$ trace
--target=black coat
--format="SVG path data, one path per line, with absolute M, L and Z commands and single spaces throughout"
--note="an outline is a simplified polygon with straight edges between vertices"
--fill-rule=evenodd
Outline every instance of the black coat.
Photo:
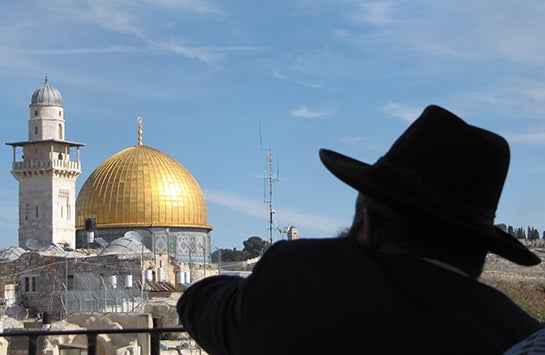
M 423 260 L 405 255 L 366 252 L 354 239 L 338 238 L 278 242 L 267 251 L 247 279 L 228 276 L 217 276 L 204 279 L 190 287 L 182 296 L 177 304 L 180 320 L 191 336 L 210 354 L 398 354 L 405 353 L 448 354 L 476 354 L 501 353 L 512 345 L 540 328 L 540 324 L 520 309 L 501 293 L 479 282 Z

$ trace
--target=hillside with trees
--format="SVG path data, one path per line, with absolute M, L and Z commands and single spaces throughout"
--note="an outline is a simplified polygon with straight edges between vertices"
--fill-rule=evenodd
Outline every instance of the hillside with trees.
M 496 226 L 511 235 L 515 237 L 516 239 L 534 241 L 532 240 L 537 240 L 541 238 L 545 239 L 545 230 L 541 236 L 539 232 L 535 227 L 529 226 L 527 228 L 519 227 L 515 228 L 510 225 L 500 224 L 496 225 Z
M 250 236 L 247 240 L 243 241 L 243 250 L 237 250 L 236 248 L 230 249 L 221 249 L 214 251 L 211 255 L 212 262 L 216 263 L 220 260 L 219 257 L 221 253 L 221 262 L 227 262 L 242 261 L 254 258 L 263 254 L 270 245 L 270 243 L 264 240 L 257 236 Z
M 222 262 L 232 262 L 243 261 L 254 258 L 263 254 L 270 245 L 268 241 L 264 240 L 258 236 L 252 236 L 243 242 L 243 250 L 237 250 L 236 247 L 232 249 L 216 249 L 211 255 L 212 262 L 218 263 L 220 254 Z M 514 227 L 510 225 L 502 224 L 495 225 L 496 226 L 511 235 L 520 240 L 533 241 L 545 239 L 545 230 L 542 235 L 536 228 L 529 226 L 525 228 L 521 227 Z M 349 229 L 343 229 L 338 235 L 338 237 L 344 237 Z

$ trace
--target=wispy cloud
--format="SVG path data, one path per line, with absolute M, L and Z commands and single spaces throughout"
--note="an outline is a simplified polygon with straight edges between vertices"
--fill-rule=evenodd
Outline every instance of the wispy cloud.
M 231 52 L 251 51 L 260 49 L 259 47 L 243 46 L 212 46 L 184 45 L 182 40 L 176 37 L 165 38 L 165 24 L 156 21 L 156 16 L 151 22 L 150 17 L 153 12 L 162 13 L 166 11 L 191 12 L 207 15 L 218 15 L 224 12 L 210 0 L 138 0 L 134 1 L 124 0 L 111 1 L 107 0 L 98 0 L 76 5 L 66 1 L 59 9 L 53 7 L 44 9 L 45 13 L 40 15 L 49 19 L 50 24 L 47 28 L 63 33 L 65 25 L 75 28 L 73 37 L 88 32 L 96 33 L 94 42 L 99 43 L 104 39 L 120 41 L 124 44 L 117 45 L 109 43 L 102 45 L 90 46 L 91 40 L 80 41 L 87 45 L 80 47 L 70 47 L 70 41 L 63 41 L 64 47 L 58 45 L 43 47 L 45 46 L 24 47 L 25 38 L 39 30 L 43 24 L 30 22 L 19 24 L 20 30 L 16 32 L 13 25 L 5 24 L 4 37 L 11 39 L 5 42 L 1 50 L 42 55 L 65 55 L 119 53 L 153 53 L 168 52 L 199 60 L 207 64 L 214 64 Z M 120 35 L 117 37 L 108 36 L 104 33 Z M 14 9 L 14 17 L 19 17 Z M 144 7 L 146 11 L 140 11 Z
M 421 108 L 416 109 L 416 108 L 409 107 L 403 106 L 399 104 L 389 102 L 382 107 L 382 112 L 383 111 L 392 116 L 400 118 L 405 121 L 409 122 L 413 122 L 418 117 L 421 112 Z
M 299 227 L 304 227 L 312 230 L 330 234 L 336 232 L 343 226 L 342 221 L 329 217 L 304 213 L 295 209 L 289 208 L 281 208 L 275 212 L 278 219 L 281 224 L 292 225 Z M 266 215 L 266 207 L 261 200 L 256 200 L 247 198 L 234 193 L 207 189 L 205 192 L 207 202 L 221 205 L 233 210 L 241 212 L 251 217 L 262 218 Z
M 541 33 L 545 30 L 545 23 L 541 20 L 545 9 L 545 4 L 525 3 L 516 3 L 509 1 L 498 1 L 491 12 L 488 2 L 466 2 L 450 3 L 446 6 L 438 5 L 425 20 L 417 16 L 408 21 L 395 21 L 399 28 L 400 37 L 408 44 L 413 43 L 421 52 L 448 58 L 453 58 L 489 62 L 489 58 L 502 59 L 518 63 L 542 65 L 545 54 L 545 44 L 534 34 Z M 453 25 L 464 29 L 456 32 L 456 37 L 452 35 Z M 456 13 L 456 16 L 448 17 L 447 13 Z M 405 15 L 399 10 L 398 16 Z M 434 27 L 434 32 L 428 29 Z
M 69 55 L 92 54 L 119 53 L 135 53 L 140 52 L 151 51 L 151 48 L 141 47 L 113 46 L 108 47 L 103 47 L 75 48 L 53 49 L 24 49 L 10 48 L 0 47 L 0 51 L 8 51 L 12 52 L 36 55 L 47 55 L 54 56 Z
M 345 227 L 342 221 L 331 217 L 308 214 L 289 208 L 284 208 L 276 212 L 280 222 L 289 225 L 293 225 L 300 228 L 302 227 L 323 232 L 329 235 L 338 232 L 340 228 Z
M 117 1 L 103 0 L 88 1 L 89 11 L 81 11 L 73 10 L 75 14 L 85 14 L 81 16 L 90 22 L 110 30 L 123 33 L 132 33 L 140 37 L 144 37 L 146 32 L 145 27 L 143 27 L 142 17 L 151 12 L 155 9 L 160 10 L 170 10 L 175 9 L 180 11 L 184 11 L 196 13 L 203 15 L 220 15 L 224 12 L 211 1 L 203 0 L 145 0 L 137 1 L 121 0 Z M 131 9 L 137 9 L 138 2 L 146 6 L 148 12 L 142 13 Z
M 138 21 L 135 15 L 132 14 L 122 2 L 108 1 L 100 0 L 102 1 L 92 1 L 88 2 L 89 9 L 85 13 L 72 8 L 72 12 L 76 15 L 78 15 L 87 22 L 108 30 L 120 33 L 130 33 L 135 35 L 138 37 L 144 37 L 144 32 L 143 27 L 138 25 Z
M 217 61 L 225 57 L 226 54 L 232 52 L 248 52 L 261 50 L 263 47 L 255 46 L 244 46 L 222 47 L 194 47 L 181 45 L 172 41 L 171 42 L 161 43 L 154 43 L 158 47 L 176 54 L 180 54 L 189 58 L 195 58 L 203 62 L 212 65 L 216 65 Z
M 220 15 L 225 12 L 212 1 L 204 0 L 143 0 L 143 3 L 160 6 L 168 8 L 175 8 L 182 9 L 196 13 L 201 14 L 207 14 Z
M 330 112 L 310 111 L 306 105 L 304 105 L 299 108 L 291 111 L 292 116 L 303 118 L 316 119 L 321 119 L 326 117 L 329 113 Z
M 378 0 L 374 1 L 362 0 L 297 0 L 297 8 L 300 13 L 304 13 L 307 16 L 321 14 L 335 15 L 339 14 L 344 18 L 356 23 L 363 24 L 367 24 L 380 25 L 392 22 L 392 12 L 399 1 Z
M 148 32 L 145 27 L 138 25 L 138 20 L 139 16 L 125 11 L 125 7 L 120 7 L 119 4 L 108 2 L 100 1 L 90 3 L 93 15 L 89 17 L 95 24 L 108 30 L 116 32 L 132 34 L 150 46 L 147 50 L 151 48 L 158 50 L 162 50 L 181 55 L 190 58 L 197 59 L 207 64 L 213 65 L 222 58 L 229 52 L 250 51 L 258 49 L 260 47 L 230 46 L 225 47 L 219 46 L 191 46 L 180 44 L 178 40 L 173 39 L 166 41 L 159 39 L 155 39 Z M 174 7 L 201 13 L 220 13 L 219 9 L 214 6 L 208 0 L 203 2 L 190 0 L 147 0 L 146 3 L 167 7 Z
M 321 85 L 307 82 L 299 80 L 294 79 L 282 74 L 278 73 L 279 72 L 274 72 L 273 75 L 275 78 L 288 81 L 302 86 L 319 89 L 329 89 Z
M 247 198 L 230 192 L 226 192 L 214 190 L 206 190 L 205 194 L 207 201 L 213 203 L 221 205 L 229 208 L 233 210 L 245 213 L 247 215 L 254 217 L 263 218 L 266 211 L 265 206 L 262 201 Z
M 196 47 L 184 46 L 171 42 L 167 43 L 153 43 L 152 45 L 139 47 L 135 46 L 131 47 L 127 46 L 94 47 L 84 48 L 44 49 L 21 49 L 0 47 L 0 52 L 7 52 L 40 55 L 60 56 L 67 55 L 101 54 L 114 53 L 147 53 L 168 52 L 181 55 L 192 59 L 196 59 L 210 65 L 216 65 L 218 61 L 225 57 L 227 53 L 236 52 L 245 52 L 256 51 L 262 49 L 261 47 L 242 46 L 232 47 Z
M 376 25 L 382 25 L 391 23 L 393 21 L 392 16 L 392 11 L 394 4 L 391 2 L 364 2 L 358 1 L 356 2 L 352 2 L 352 11 L 349 15 L 349 19 L 355 22 L 360 23 L 366 23 Z

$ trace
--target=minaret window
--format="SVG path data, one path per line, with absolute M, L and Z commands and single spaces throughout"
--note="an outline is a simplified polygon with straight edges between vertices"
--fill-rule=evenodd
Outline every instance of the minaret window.
M 63 112 L 59 111 L 59 117 L 62 117 L 62 113 Z
M 59 139 L 61 139 L 62 141 L 63 137 L 62 126 L 60 123 L 58 126 L 58 131 Z
M 38 207 L 38 206 L 36 206 L 35 209 L 35 216 L 37 219 L 39 215 L 38 210 L 39 212 Z
M 34 132 L 35 130 L 35 135 L 39 134 L 38 133 L 38 128 L 36 125 Z
M 36 109 L 34 112 L 35 117 L 36 116 L 38 116 L 38 112 Z

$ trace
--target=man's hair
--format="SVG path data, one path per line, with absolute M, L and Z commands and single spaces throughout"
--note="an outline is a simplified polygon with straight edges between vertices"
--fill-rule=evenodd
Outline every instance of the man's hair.
M 366 246 L 369 251 L 400 253 L 408 254 L 442 261 L 458 268 L 474 278 L 478 278 L 482 271 L 487 251 L 478 238 L 474 237 L 470 231 L 463 231 L 459 228 L 415 212 L 390 207 L 360 193 L 356 201 L 355 216 L 351 227 L 346 233 L 346 237 L 355 237 L 363 226 L 364 220 L 364 210 L 366 210 L 371 222 L 370 233 L 370 243 Z

